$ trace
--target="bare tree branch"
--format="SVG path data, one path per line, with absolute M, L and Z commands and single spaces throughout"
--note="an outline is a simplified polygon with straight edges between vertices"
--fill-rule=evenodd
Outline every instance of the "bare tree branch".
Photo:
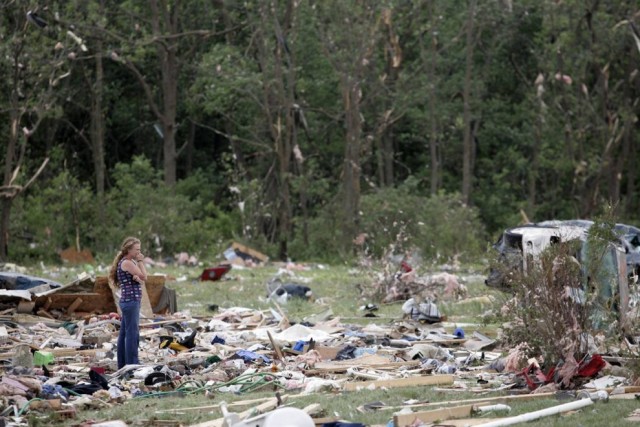
M 49 157 L 46 157 L 43 161 L 43 162 L 39 168 L 36 172 L 27 183 L 23 186 L 22 191 L 26 190 L 37 178 L 45 168 L 49 161 Z
M 137 67 L 128 59 L 122 58 L 120 62 L 124 64 L 130 71 L 132 71 L 144 90 L 147 100 L 152 111 L 160 121 L 164 122 L 164 115 L 160 111 L 156 102 L 155 101 L 150 87 Z

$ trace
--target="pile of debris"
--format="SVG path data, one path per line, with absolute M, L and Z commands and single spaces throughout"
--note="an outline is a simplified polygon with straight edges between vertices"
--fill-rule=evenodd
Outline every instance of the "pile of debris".
M 0 360 L 5 361 L 0 385 L 1 417 L 17 425 L 25 425 L 25 415 L 75 417 L 80 410 L 124 404 L 131 399 L 159 396 L 246 394 L 255 391 L 277 390 L 275 397 L 209 406 L 221 409 L 222 416 L 197 425 L 201 427 L 286 426 L 359 426 L 358 422 L 346 422 L 315 404 L 299 410 L 282 404 L 298 395 L 423 386 L 452 393 L 460 391 L 494 395 L 470 400 L 442 402 L 409 401 L 397 408 L 389 425 L 414 427 L 454 418 L 471 418 L 474 414 L 506 410 L 508 402 L 561 396 L 572 401 L 549 409 L 550 414 L 591 405 L 600 400 L 631 396 L 640 390 L 610 364 L 620 361 L 594 352 L 579 360 L 567 360 L 549 370 L 523 345 L 506 352 L 499 351 L 496 340 L 468 327 L 445 322 L 434 301 L 444 298 L 460 299 L 461 282 L 452 274 L 419 278 L 412 269 L 400 272 L 397 283 L 412 283 L 397 318 L 380 324 L 353 325 L 333 316 L 330 309 L 294 324 L 280 307 L 291 298 L 313 299 L 313 292 L 300 278 L 284 271 L 267 285 L 267 296 L 273 308 L 262 310 L 229 306 L 206 318 L 197 318 L 177 311 L 175 294 L 164 286 L 164 276 L 152 276 L 145 287 L 143 316 L 148 317 L 141 322 L 140 365 L 129 365 L 117 370 L 116 345 L 120 322 L 112 290 L 105 278 L 82 277 L 66 286 L 29 287 L 25 296 L 3 295 L 5 307 L 0 313 Z M 357 409 L 362 412 L 392 409 L 381 401 Z M 230 412 L 230 407 L 244 403 L 254 407 L 241 413 Z M 372 312 L 378 307 L 367 303 L 362 310 Z M 155 412 L 159 416 L 177 411 L 173 409 Z M 532 413 L 526 419 L 547 415 Z M 403 281 L 412 271 L 415 275 L 408 281 Z M 203 408 L 179 408 L 183 412 Z M 22 298 L 17 305 L 9 298 Z

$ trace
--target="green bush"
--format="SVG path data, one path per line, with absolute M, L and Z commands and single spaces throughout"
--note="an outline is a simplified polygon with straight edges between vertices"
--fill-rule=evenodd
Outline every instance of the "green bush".
M 547 248 L 539 256 L 528 258 L 527 271 L 512 271 L 510 284 L 514 297 L 502 306 L 501 315 L 508 322 L 504 332 L 505 345 L 511 345 L 526 342 L 535 354 L 542 355 L 544 360 L 551 366 L 562 360 L 579 360 L 592 350 L 586 344 L 591 341 L 606 346 L 610 343 L 620 343 L 623 326 L 620 322 L 620 310 L 627 309 L 619 306 L 618 270 L 617 259 L 620 248 L 616 248 L 617 239 L 613 231 L 613 222 L 597 220 L 589 230 L 586 241 L 574 240 L 558 243 Z
M 480 255 L 484 247 L 485 234 L 476 209 L 466 206 L 457 194 L 449 194 L 441 193 L 431 197 L 415 195 L 405 187 L 395 189 L 385 189 L 362 197 L 360 222 L 362 232 L 367 233 L 369 249 L 374 255 L 381 255 L 392 245 L 396 245 L 396 251 L 400 252 L 415 247 L 420 249 L 425 257 L 438 262 L 445 261 L 457 256 L 466 261 L 474 260 Z
M 210 194 L 214 191 L 202 173 L 196 173 L 190 179 L 177 183 L 175 193 L 167 191 L 158 171 L 153 168 L 149 160 L 143 157 L 135 157 L 131 164 L 117 164 L 116 169 L 116 186 L 108 195 L 110 212 L 109 214 L 111 227 L 105 234 L 114 244 L 114 251 L 126 234 L 137 236 L 151 256 L 170 255 L 183 251 L 204 255 L 218 250 L 221 246 L 220 239 L 229 239 L 238 227 L 239 223 L 232 214 L 225 213 L 211 202 L 204 200 L 203 189 L 208 187 Z
M 419 248 L 425 257 L 435 262 L 442 262 L 457 256 L 466 261 L 475 260 L 485 249 L 485 234 L 476 209 L 464 205 L 458 195 L 442 193 L 432 197 L 415 195 L 412 187 L 409 183 L 399 188 L 382 189 L 362 196 L 360 206 L 360 231 L 368 236 L 365 244 L 367 253 L 375 257 L 380 257 L 392 247 L 393 251 L 399 253 L 412 248 Z M 299 227 L 294 241 L 290 245 L 290 252 L 296 255 L 297 259 L 314 259 L 324 261 L 332 261 L 352 257 L 354 253 L 341 255 L 337 250 L 340 246 L 340 208 L 338 199 L 325 204 L 316 216 L 309 221 L 309 243 L 303 242 Z
M 289 244 L 289 251 L 290 257 L 294 260 L 311 260 L 330 263 L 336 263 L 344 260 L 345 255 L 349 258 L 350 254 L 343 254 L 338 250 L 341 246 L 341 227 L 339 217 L 340 207 L 335 199 L 316 209 L 317 215 L 308 219 L 307 229 L 308 231 L 308 241 L 304 240 L 302 217 L 293 218 L 296 232 L 294 238 Z
M 31 260 L 55 260 L 59 252 L 68 247 L 76 247 L 76 236 L 82 248 L 91 240 L 87 236 L 91 231 L 96 218 L 95 211 L 95 197 L 88 183 L 81 183 L 65 169 L 52 179 L 41 184 L 39 191 L 29 193 L 22 197 L 17 198 L 12 209 L 11 226 L 11 234 L 14 238 L 10 242 L 10 259 L 20 262 Z
M 64 168 L 50 180 L 43 179 L 38 184 L 39 190 L 16 199 L 12 213 L 10 256 L 16 262 L 57 261 L 60 250 L 76 246 L 76 234 L 81 248 L 89 248 L 98 259 L 108 263 L 126 235 L 133 235 L 141 239 L 145 252 L 152 257 L 161 258 L 183 251 L 197 254 L 201 258 L 211 258 L 220 253 L 229 239 L 238 233 L 240 221 L 233 212 L 225 212 L 211 201 L 215 189 L 203 173 L 195 173 L 188 179 L 178 182 L 175 192 L 167 191 L 160 174 L 145 157 L 139 156 L 127 164 L 121 163 L 116 165 L 114 171 L 115 185 L 105 195 L 102 214 L 99 213 L 97 198 L 87 182 L 81 183 Z

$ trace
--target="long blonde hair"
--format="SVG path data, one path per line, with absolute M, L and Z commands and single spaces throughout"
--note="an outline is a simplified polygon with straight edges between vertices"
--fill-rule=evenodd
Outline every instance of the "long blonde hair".
M 113 283 L 117 286 L 119 286 L 117 275 L 117 269 L 119 263 L 122 259 L 135 244 L 140 244 L 140 239 L 133 237 L 126 237 L 122 243 L 120 250 L 115 257 L 111 266 L 109 274 L 109 281 Z

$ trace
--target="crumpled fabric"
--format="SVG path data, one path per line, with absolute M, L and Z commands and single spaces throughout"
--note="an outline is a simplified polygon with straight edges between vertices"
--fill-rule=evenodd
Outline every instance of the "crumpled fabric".
M 239 350 L 234 355 L 246 362 L 254 362 L 258 360 L 262 360 L 263 362 L 267 364 L 271 363 L 271 359 L 265 355 L 263 355 L 252 352 L 245 350 Z
M 67 401 L 69 394 L 62 386 L 56 385 L 44 384 L 42 387 L 42 391 L 40 397 L 44 399 L 54 399 L 59 398 L 63 401 Z
M 442 364 L 443 363 L 438 360 L 430 358 L 424 358 L 420 360 L 420 364 L 422 368 L 427 369 L 438 369 Z
M 436 305 L 432 301 L 427 301 L 420 303 L 413 298 L 411 298 L 405 302 L 402 307 L 402 311 L 407 315 L 409 315 L 412 320 L 421 321 L 428 323 L 435 323 L 441 321 L 441 315 Z
M 532 364 L 522 370 L 517 376 L 522 376 L 527 386 L 531 390 L 536 390 L 539 386 L 553 382 L 562 384 L 562 386 L 569 387 L 573 379 L 579 377 L 587 378 L 595 376 L 599 372 L 607 365 L 600 355 L 596 354 L 586 358 L 578 365 L 577 369 L 570 363 L 571 367 L 563 370 L 563 362 L 550 368 L 546 375 L 536 364 Z M 571 371 L 574 375 L 569 375 Z
M 357 348 L 351 345 L 347 345 L 338 351 L 337 356 L 336 354 L 335 360 L 347 360 L 354 359 Z

